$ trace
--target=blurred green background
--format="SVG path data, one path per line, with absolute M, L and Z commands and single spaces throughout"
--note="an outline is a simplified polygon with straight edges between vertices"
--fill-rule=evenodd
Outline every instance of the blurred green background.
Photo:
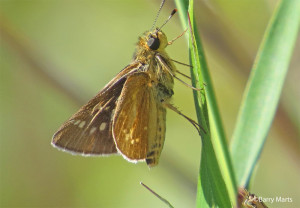
M 0 68 L 0 203 L 0 207 L 167 207 L 138 183 L 142 181 L 168 200 L 176 207 L 195 207 L 197 176 L 200 160 L 201 142 L 196 130 L 185 120 L 173 112 L 168 112 L 166 139 L 159 166 L 150 170 L 144 163 L 130 164 L 119 155 L 106 158 L 73 156 L 57 150 L 50 145 L 51 137 L 61 124 L 66 120 L 91 98 L 124 67 L 130 62 L 138 36 L 151 27 L 161 1 L 147 0 L 130 0 L 126 1 L 66 0 L 0 0 L 0 25 L 1 33 Z M 218 0 L 202 1 L 195 1 L 196 15 L 217 97 L 223 122 L 229 143 L 233 131 L 243 91 L 257 50 L 270 16 L 278 0 L 248 0 L 240 1 L 232 0 L 222 1 Z M 300 63 L 300 42 L 298 38 L 294 53 L 278 110 L 253 178 L 251 192 L 263 197 L 292 197 L 293 203 L 267 204 L 271 207 L 300 207 L 300 173 L 299 158 L 300 111 L 298 106 L 300 101 L 299 69 Z M 177 81 L 173 103 L 185 114 L 195 119 L 194 105 L 191 90 Z M 188 50 L 185 38 L 181 38 L 166 49 L 169 54 L 175 60 L 188 63 Z M 184 32 L 177 14 L 173 19 L 163 28 L 170 40 Z M 167 0 L 158 21 L 160 26 L 175 6 L 173 0 Z M 189 68 L 177 64 L 179 70 L 189 75 Z

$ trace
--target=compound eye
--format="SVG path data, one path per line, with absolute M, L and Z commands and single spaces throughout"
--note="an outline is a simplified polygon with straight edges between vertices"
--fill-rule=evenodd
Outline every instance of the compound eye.
M 150 49 L 155 50 L 157 50 L 159 48 L 160 44 L 160 43 L 159 39 L 154 37 L 150 36 L 149 40 L 147 41 L 147 45 L 148 45 Z

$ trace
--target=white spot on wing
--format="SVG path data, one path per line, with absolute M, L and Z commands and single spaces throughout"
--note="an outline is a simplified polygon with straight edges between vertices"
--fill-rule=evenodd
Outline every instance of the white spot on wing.
M 125 136 L 125 140 L 128 141 L 130 137 L 130 134 L 126 134 Z
M 106 122 L 102 122 L 104 123 L 101 123 L 100 128 L 99 126 L 100 131 L 103 131 L 106 127 L 107 123 Z
M 97 128 L 96 127 L 92 127 L 90 131 L 90 135 L 94 133 L 95 132 Z
M 79 128 L 83 128 L 84 127 L 86 122 L 84 121 L 83 121 L 79 124 Z
M 81 121 L 82 120 L 77 120 L 74 124 L 74 125 L 78 125 Z

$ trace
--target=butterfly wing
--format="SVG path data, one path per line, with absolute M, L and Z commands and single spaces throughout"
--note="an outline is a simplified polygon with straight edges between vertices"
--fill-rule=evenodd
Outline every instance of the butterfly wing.
M 137 62 L 128 66 L 124 69 L 109 83 L 104 88 L 104 89 L 85 105 L 66 122 L 61 127 L 54 135 L 52 141 L 52 145 L 60 149 L 74 153 L 87 155 L 92 154 L 97 154 L 101 155 L 117 153 L 112 134 L 112 119 L 116 103 L 121 93 L 124 84 L 127 78 L 128 74 L 135 71 L 138 67 Z
M 113 121 L 113 134 L 118 151 L 129 161 L 134 162 L 142 160 L 146 160 L 147 164 L 151 166 L 158 164 L 159 157 L 161 152 L 165 136 L 165 121 L 166 111 L 164 107 L 156 100 L 155 89 L 152 85 L 151 80 L 148 74 L 143 72 L 139 72 L 129 76 L 125 83 L 121 94 L 121 98 L 118 102 Z

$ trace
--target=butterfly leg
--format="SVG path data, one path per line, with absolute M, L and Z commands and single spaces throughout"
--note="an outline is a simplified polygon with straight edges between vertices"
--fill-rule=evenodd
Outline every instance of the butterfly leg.
M 191 80 L 191 76 L 190 78 L 188 75 L 186 75 L 178 70 L 176 70 L 176 74 L 177 73 L 190 80 Z
M 165 63 L 162 59 L 162 58 L 158 56 L 156 57 L 159 63 L 163 66 L 164 66 L 164 68 L 171 76 L 179 81 L 188 87 L 196 91 L 200 91 L 203 89 L 199 89 L 192 86 L 182 80 L 175 75 L 169 67 L 169 66 L 165 64 Z
M 179 64 L 192 68 L 192 66 L 191 65 L 180 62 L 173 59 L 169 59 L 172 61 Z M 181 75 L 186 78 L 190 79 L 191 81 L 191 77 L 183 73 L 178 70 L 176 70 L 176 74 L 177 73 Z M 206 83 L 203 83 L 204 86 L 206 86 Z M 203 88 L 199 89 L 202 90 L 203 90 Z
M 205 134 L 206 132 L 197 122 L 185 115 L 176 108 L 176 107 L 169 103 L 163 103 L 164 106 L 169 109 L 175 112 L 183 117 L 189 121 L 197 130 L 200 135 L 200 130 L 202 130 Z

